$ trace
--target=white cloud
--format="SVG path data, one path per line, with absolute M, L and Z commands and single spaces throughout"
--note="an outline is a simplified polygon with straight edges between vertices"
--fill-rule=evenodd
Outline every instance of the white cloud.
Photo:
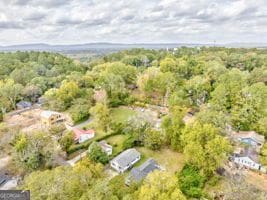
M 56 44 L 80 43 L 95 42 L 125 42 L 129 43 L 144 42 L 196 42 L 201 43 L 212 42 L 216 40 L 221 43 L 226 42 L 267 42 L 267 2 L 264 0 L 227 0 L 223 1 L 217 0 L 156 0 L 150 1 L 136 0 L 132 1 L 126 0 L 58 0 L 0 0 L 0 45 L 41 42 Z

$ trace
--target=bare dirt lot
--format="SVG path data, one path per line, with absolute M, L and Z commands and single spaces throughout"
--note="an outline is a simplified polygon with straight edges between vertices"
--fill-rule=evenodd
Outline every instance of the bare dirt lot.
M 36 109 L 27 110 L 23 112 L 19 113 L 15 113 L 9 114 L 5 117 L 5 121 L 8 126 L 11 127 L 18 127 L 21 131 L 26 132 L 31 131 L 38 130 L 42 129 L 42 125 L 40 119 L 40 114 L 42 111 L 42 110 L 38 108 L 34 108 Z
M 267 174 L 264 174 L 251 171 L 248 171 L 246 175 L 246 178 L 247 182 L 253 185 L 259 189 L 263 191 L 267 192 Z

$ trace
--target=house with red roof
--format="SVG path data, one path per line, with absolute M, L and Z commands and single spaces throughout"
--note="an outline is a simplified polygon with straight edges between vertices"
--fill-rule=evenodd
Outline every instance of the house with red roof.
M 85 130 L 77 128 L 73 128 L 74 136 L 74 138 L 75 142 L 80 143 L 82 143 L 94 137 L 95 135 L 95 131 L 93 129 Z

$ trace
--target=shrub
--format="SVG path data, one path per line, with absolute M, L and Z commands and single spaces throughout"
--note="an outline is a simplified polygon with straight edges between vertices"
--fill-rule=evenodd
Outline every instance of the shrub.
M 59 140 L 59 143 L 61 146 L 63 150 L 67 151 L 73 143 L 73 134 L 74 133 L 70 132 L 66 134 Z
M 84 120 L 88 118 L 89 118 L 90 114 L 89 112 L 90 108 L 90 105 L 74 105 L 70 108 L 70 112 L 69 110 L 72 119 L 74 123 L 76 123 Z
M 126 137 L 128 138 L 124 141 L 122 147 L 123 145 L 123 149 L 126 149 L 134 147 L 136 142 L 135 138 L 131 137 L 130 135 L 129 137 Z
M 97 142 L 94 142 L 89 146 L 88 151 L 88 155 L 91 160 L 96 162 L 100 162 L 100 163 L 104 164 L 108 163 L 109 159 L 107 154 L 103 151 Z
M 178 179 L 179 185 L 181 190 L 186 196 L 195 198 L 199 198 L 202 196 L 203 196 L 202 188 L 204 187 L 205 179 L 200 173 L 199 169 L 196 167 L 192 165 L 186 164 L 182 170 L 178 175 Z
M 159 150 L 161 147 L 163 143 L 163 137 L 160 131 L 152 130 L 145 132 L 144 144 L 146 147 L 152 150 Z
M 3 114 L 1 110 L 0 111 L 0 122 L 4 121 L 3 120 Z

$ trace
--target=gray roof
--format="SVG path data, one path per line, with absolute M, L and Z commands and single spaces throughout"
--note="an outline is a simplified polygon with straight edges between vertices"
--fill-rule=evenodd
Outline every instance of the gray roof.
M 117 162 L 119 166 L 122 166 L 120 167 L 124 168 L 128 165 L 138 157 L 141 155 L 136 149 L 132 148 L 130 149 L 128 149 L 123 152 L 114 158 L 111 162 Z
M 259 158 L 258 154 L 255 149 L 254 149 L 250 147 L 246 147 L 245 149 L 241 151 L 241 153 L 236 156 L 239 157 L 248 157 L 252 160 L 257 163 L 259 163 Z
M 8 180 L 8 176 L 4 175 L 5 174 L 0 174 L 0 185 L 1 185 L 7 181 Z
M 132 169 L 128 178 L 129 179 L 137 182 L 142 180 L 144 178 L 151 172 L 157 169 L 159 169 L 159 165 L 158 164 L 155 160 L 150 158 L 139 167 L 134 168 Z
M 32 105 L 32 103 L 27 101 L 21 101 L 19 102 L 15 105 L 20 106 L 21 106 L 25 108 L 33 106 Z
M 235 136 L 236 137 L 242 139 L 250 138 L 260 144 L 262 144 L 266 141 L 265 140 L 264 136 L 259 134 L 254 131 L 239 131 L 241 132 L 237 132 Z

